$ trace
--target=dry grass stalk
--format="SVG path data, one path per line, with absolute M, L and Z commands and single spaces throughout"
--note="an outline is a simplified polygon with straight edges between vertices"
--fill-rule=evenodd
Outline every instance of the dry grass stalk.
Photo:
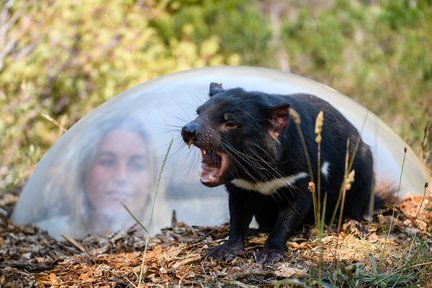
M 150 218 L 148 230 L 151 231 L 151 228 L 153 220 L 155 205 L 158 193 L 159 188 L 161 181 L 163 172 L 169 155 L 172 148 L 174 138 L 173 140 L 172 138 L 163 159 L 162 164 L 159 173 L 155 190 L 155 193 L 152 204 Z M 145 265 L 144 265 L 148 248 L 149 240 L 149 236 L 148 234 L 146 238 L 145 245 L 142 260 L 140 272 L 138 284 L 139 285 L 136 286 L 141 287 L 143 278 Z

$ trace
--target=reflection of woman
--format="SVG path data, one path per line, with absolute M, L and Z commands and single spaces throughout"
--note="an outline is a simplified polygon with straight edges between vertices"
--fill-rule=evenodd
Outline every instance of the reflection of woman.
M 89 151 L 87 155 L 83 154 L 81 169 L 78 175 L 79 190 L 84 191 L 78 197 L 79 201 L 75 201 L 76 205 L 72 211 L 74 230 L 81 230 L 84 234 L 88 233 L 99 234 L 107 232 L 114 232 L 133 224 L 134 221 L 121 204 L 125 204 L 138 219 L 143 219 L 145 210 L 149 210 L 150 196 L 153 191 L 154 170 L 148 138 L 140 124 L 128 119 L 111 121 L 101 129 L 102 137 L 95 150 Z
M 131 200 L 140 198 L 140 193 L 149 189 L 148 184 L 150 179 L 147 157 L 146 145 L 145 140 L 135 133 L 122 128 L 116 128 L 108 133 L 102 141 L 96 152 L 96 156 L 90 166 L 88 173 L 84 175 L 84 185 L 91 208 L 95 211 L 99 211 L 103 214 L 110 214 L 117 211 L 120 207 L 118 202 L 124 202 L 130 206 L 137 204 L 139 202 Z
M 83 237 L 88 234 L 97 235 L 115 232 L 126 229 L 133 225 L 135 221 L 124 208 L 122 204 L 126 205 L 133 214 L 147 228 L 149 224 L 152 197 L 155 193 L 156 168 L 154 164 L 154 153 L 148 136 L 145 131 L 142 123 L 133 117 L 106 119 L 102 125 L 91 125 L 70 142 L 57 155 L 51 170 L 48 174 L 42 197 L 46 211 L 27 212 L 32 216 L 22 217 L 26 209 L 19 202 L 14 212 L 16 221 L 25 225 L 29 222 L 47 230 L 53 236 L 59 238 L 60 233 L 79 238 Z M 163 199 L 158 199 L 157 204 L 154 227 L 159 229 L 162 221 L 170 216 L 163 212 Z M 27 201 L 29 211 L 33 208 Z M 19 220 L 27 218 L 32 220 Z

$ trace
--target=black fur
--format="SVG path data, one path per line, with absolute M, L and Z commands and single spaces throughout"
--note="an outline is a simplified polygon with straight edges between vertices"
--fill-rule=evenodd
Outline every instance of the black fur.
M 297 112 L 301 120 L 301 128 L 306 144 L 315 182 L 317 178 L 317 144 L 315 140 L 315 121 L 319 112 L 323 110 L 324 120 L 322 129 L 321 156 L 321 163 L 329 163 L 328 176 L 321 175 L 321 201 L 327 193 L 327 218 L 333 211 L 340 192 L 344 177 L 347 142 L 349 140 L 349 157 L 354 159 L 351 170 L 355 170 L 355 180 L 347 193 L 343 213 L 344 218 L 359 220 L 368 212 L 370 194 L 374 186 L 373 160 L 370 148 L 363 143 L 357 130 L 345 117 L 327 102 L 315 96 L 306 94 L 275 95 L 258 92 L 247 92 L 240 88 L 224 90 L 220 84 L 211 84 L 210 89 L 210 99 L 197 109 L 198 117 L 183 127 L 182 134 L 184 141 L 189 144 L 193 144 L 204 151 L 202 182 L 210 187 L 225 184 L 229 194 L 230 228 L 228 241 L 210 251 L 209 256 L 227 260 L 242 253 L 246 232 L 254 215 L 262 232 L 268 232 L 269 236 L 263 248 L 258 254 L 258 261 L 272 262 L 278 260 L 283 254 L 286 241 L 302 224 L 314 222 L 312 194 L 308 189 L 308 185 L 311 180 L 308 163 L 297 127 L 290 113 L 291 108 Z M 246 180 L 250 183 L 265 182 L 291 175 L 303 175 L 291 185 L 281 187 L 268 195 L 248 189 L 240 188 L 234 179 Z M 359 147 L 354 152 L 357 142 Z

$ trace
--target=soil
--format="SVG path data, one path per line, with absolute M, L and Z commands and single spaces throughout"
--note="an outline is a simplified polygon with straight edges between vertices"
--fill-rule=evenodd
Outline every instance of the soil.
M 270 265 L 255 263 L 254 254 L 264 243 L 266 235 L 252 231 L 247 241 L 245 254 L 235 258 L 228 263 L 206 258 L 208 248 L 221 244 L 228 235 L 228 224 L 215 227 L 195 227 L 173 220 L 172 226 L 162 230 L 157 236 L 149 238 L 136 235 L 137 228 L 104 237 L 88 237 L 77 241 L 66 236 L 63 241 L 56 241 L 45 232 L 35 227 L 15 225 L 10 221 L 9 216 L 17 199 L 15 195 L 0 195 L 0 287 L 210 287 L 269 287 L 280 285 L 292 287 L 305 287 L 316 286 L 317 273 L 322 269 L 322 278 L 329 282 L 336 281 L 327 276 L 339 270 L 339 279 L 353 279 L 362 275 L 370 275 L 377 271 L 386 272 L 400 268 L 407 254 L 413 254 L 412 239 L 420 239 L 426 248 L 415 250 L 418 257 L 423 262 L 411 263 L 411 267 L 423 267 L 431 264 L 432 229 L 431 204 L 428 199 L 417 197 L 405 199 L 396 205 L 376 214 L 372 222 L 358 223 L 346 222 L 338 234 L 335 227 L 327 227 L 320 241 L 314 228 L 308 227 L 287 242 L 287 249 L 283 261 Z M 432 276 L 413 268 L 411 273 L 418 273 L 412 283 L 416 283 L 417 287 L 426 287 L 429 280 L 432 284 Z M 144 248 L 148 239 L 148 249 Z

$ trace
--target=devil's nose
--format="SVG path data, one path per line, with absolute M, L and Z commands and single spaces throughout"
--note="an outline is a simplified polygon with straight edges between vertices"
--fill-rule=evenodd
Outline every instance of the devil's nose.
M 187 125 L 186 125 L 182 128 L 181 133 L 182 136 L 184 141 L 188 143 L 189 142 L 195 139 L 197 132 L 195 127 L 194 126 L 194 125 L 189 124 Z

